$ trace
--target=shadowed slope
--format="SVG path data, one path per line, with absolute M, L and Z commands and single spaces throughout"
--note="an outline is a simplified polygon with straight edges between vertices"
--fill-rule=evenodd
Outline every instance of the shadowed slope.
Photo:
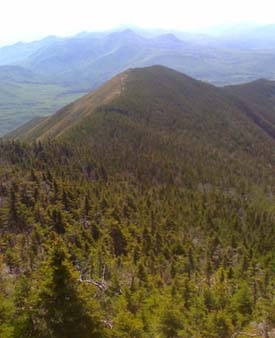
M 264 119 L 270 123 L 275 125 L 275 82 L 263 79 L 262 79 L 245 84 L 233 86 L 229 86 L 225 87 L 226 91 L 233 94 L 237 96 L 249 106 L 252 110 L 256 112 Z

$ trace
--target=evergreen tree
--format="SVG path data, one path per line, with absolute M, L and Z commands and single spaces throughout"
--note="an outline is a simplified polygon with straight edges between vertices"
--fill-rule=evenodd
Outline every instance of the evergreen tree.
M 102 329 L 98 317 L 95 313 L 91 313 L 79 292 L 77 284 L 78 283 L 77 276 L 69 263 L 67 254 L 61 241 L 57 241 L 53 246 L 45 273 L 46 277 L 39 298 L 39 311 L 41 330 L 40 336 L 44 338 L 69 338 L 73 337 L 90 338 L 94 338 L 103 337 Z

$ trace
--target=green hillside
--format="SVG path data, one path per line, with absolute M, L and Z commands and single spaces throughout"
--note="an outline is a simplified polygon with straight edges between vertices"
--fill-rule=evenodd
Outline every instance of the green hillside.
M 274 311 L 274 291 L 275 233 L 274 229 L 275 169 L 274 138 L 243 109 L 239 98 L 226 90 L 209 85 L 164 67 L 156 66 L 142 69 L 132 69 L 117 76 L 97 90 L 67 106 L 50 117 L 34 121 L 18 130 L 11 140 L 3 140 L 0 144 L 0 304 L 0 337 L 77 338 L 220 338 L 243 337 L 240 332 L 257 337 L 270 332 L 275 328 Z
M 251 124 L 255 131 L 255 135 L 259 131 L 246 115 L 239 103 L 238 97 L 233 96 L 225 90 L 193 79 L 175 71 L 161 66 L 154 66 L 147 68 L 127 71 L 117 76 L 98 89 L 64 108 L 55 114 L 40 122 L 31 132 L 22 134 L 22 139 L 30 141 L 58 138 L 71 130 L 81 130 L 81 125 L 85 124 L 86 128 L 92 127 L 92 123 L 87 123 L 87 119 L 106 111 L 107 115 L 118 114 L 123 117 L 149 126 L 172 131 L 183 131 L 189 134 L 196 132 L 201 137 L 210 137 L 215 140 L 224 141 L 216 133 L 220 134 L 221 130 L 225 131 L 224 135 L 226 147 L 228 144 L 226 138 L 238 139 L 238 134 L 242 135 L 242 128 L 247 128 Z
M 261 79 L 256 81 L 249 83 L 243 85 L 229 86 L 225 88 L 228 92 L 233 94 L 237 96 L 245 102 L 249 106 L 267 121 L 272 124 L 275 124 L 275 81 L 270 81 L 263 79 Z
M 21 67 L 15 66 L 2 66 L 0 69 L 0 136 L 16 128 L 36 116 L 44 116 L 53 113 L 66 104 L 73 101 L 80 96 L 84 94 L 83 92 L 76 92 L 67 87 L 53 83 L 48 82 L 45 78 Z

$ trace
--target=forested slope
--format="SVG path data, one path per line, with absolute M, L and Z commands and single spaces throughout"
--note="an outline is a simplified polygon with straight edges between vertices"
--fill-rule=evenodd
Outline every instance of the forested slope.
M 274 250 L 275 244 L 274 221 L 274 139 L 244 113 L 230 96 L 223 91 L 162 67 L 153 67 L 145 69 L 128 71 L 97 91 L 66 107 L 51 118 L 30 126 L 36 137 L 30 137 L 27 128 L 21 129 L 32 143 L 4 140 L 0 146 L 0 256 L 1 262 L 0 337 L 103 337 L 228 338 L 240 331 L 261 336 L 275 327 L 274 310 Z

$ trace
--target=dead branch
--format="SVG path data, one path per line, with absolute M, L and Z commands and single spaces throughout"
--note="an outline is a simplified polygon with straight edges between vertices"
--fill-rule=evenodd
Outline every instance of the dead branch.
M 107 328 L 112 329 L 113 329 L 113 325 L 111 321 L 107 319 L 104 319 L 103 322 Z
M 80 282 L 94 285 L 99 288 L 102 292 L 106 291 L 107 288 L 105 282 L 98 281 L 91 279 L 83 279 L 83 278 L 81 275 L 78 281 Z
M 102 283 L 106 282 L 105 281 L 105 277 L 106 267 L 107 266 L 103 265 L 102 272 Z
M 249 337 L 256 337 L 259 335 L 257 334 L 250 334 L 245 332 L 237 331 L 239 332 L 235 332 L 231 337 L 231 338 L 235 338 L 239 336 L 239 335 L 243 335 Z

